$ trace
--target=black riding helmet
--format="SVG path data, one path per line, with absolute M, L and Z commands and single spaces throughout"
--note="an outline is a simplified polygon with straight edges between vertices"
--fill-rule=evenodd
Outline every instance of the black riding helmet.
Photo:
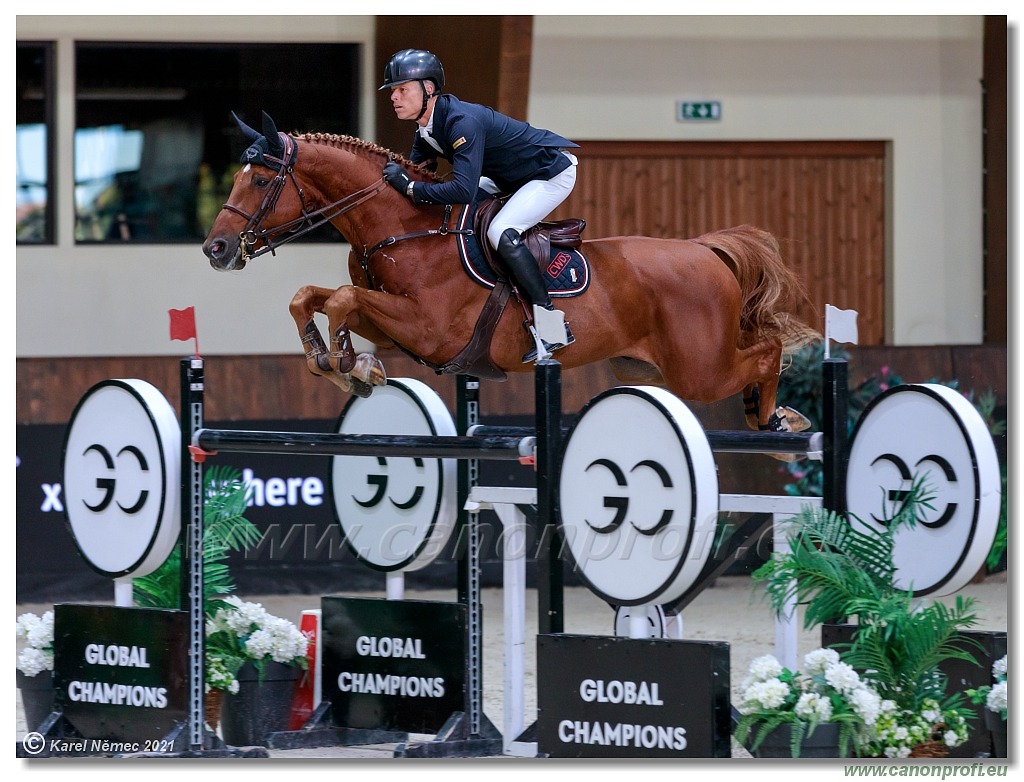
M 392 56 L 385 67 L 384 74 L 384 84 L 378 89 L 383 90 L 403 82 L 415 80 L 422 81 L 428 79 L 434 81 L 437 93 L 443 90 L 445 82 L 443 68 L 441 62 L 437 56 L 425 50 L 406 49 L 398 52 Z
M 415 49 L 405 49 L 394 54 L 387 63 L 384 70 L 384 82 L 378 91 L 383 90 L 408 81 L 419 81 L 423 92 L 423 107 L 417 119 L 423 116 L 426 110 L 428 100 L 423 82 L 428 79 L 435 83 L 435 92 L 440 93 L 443 89 L 445 83 L 442 63 L 437 56 L 428 51 Z

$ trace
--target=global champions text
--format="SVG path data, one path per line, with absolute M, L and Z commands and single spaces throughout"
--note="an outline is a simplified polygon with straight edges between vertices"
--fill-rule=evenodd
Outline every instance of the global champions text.
M 161 687 L 130 685 L 95 681 L 91 682 L 74 680 L 68 684 L 67 691 L 68 698 L 73 701 L 138 707 L 167 708 L 167 688 Z M 147 651 L 145 647 L 90 644 L 85 647 L 85 659 L 88 664 L 122 667 L 149 668 L 147 660 Z

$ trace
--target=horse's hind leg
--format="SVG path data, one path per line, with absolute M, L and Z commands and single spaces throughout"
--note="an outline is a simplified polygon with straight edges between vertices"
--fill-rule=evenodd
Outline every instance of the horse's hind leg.
M 753 353 L 752 358 L 757 369 L 757 377 L 743 389 L 744 412 L 748 426 L 752 429 L 763 431 L 803 431 L 810 427 L 810 421 L 803 415 L 789 407 L 776 407 L 782 352 L 781 346 L 776 343 L 764 342 L 747 349 Z
M 759 430 L 760 406 L 760 388 L 756 383 L 752 383 L 743 387 L 743 396 L 742 400 L 744 407 L 744 414 L 746 422 L 749 428 L 755 430 Z

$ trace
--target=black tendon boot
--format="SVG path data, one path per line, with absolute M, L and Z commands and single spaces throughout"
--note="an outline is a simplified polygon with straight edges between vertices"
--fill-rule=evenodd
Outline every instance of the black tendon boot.
M 504 231 L 499 240 L 497 249 L 520 290 L 528 297 L 534 308 L 534 324 L 528 327 L 536 344 L 523 358 L 524 364 L 538 359 L 538 343 L 543 349 L 543 357 L 549 357 L 551 353 L 572 343 L 575 339 L 564 320 L 564 314 L 554 308 L 535 258 L 521 241 L 519 233 L 513 227 Z

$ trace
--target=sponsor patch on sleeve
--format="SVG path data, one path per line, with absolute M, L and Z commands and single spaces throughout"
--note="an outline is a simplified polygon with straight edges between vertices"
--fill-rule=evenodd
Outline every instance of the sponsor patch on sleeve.
M 466 143 L 467 139 L 463 136 L 456 140 L 453 144 L 453 149 L 459 148 L 462 144 Z

